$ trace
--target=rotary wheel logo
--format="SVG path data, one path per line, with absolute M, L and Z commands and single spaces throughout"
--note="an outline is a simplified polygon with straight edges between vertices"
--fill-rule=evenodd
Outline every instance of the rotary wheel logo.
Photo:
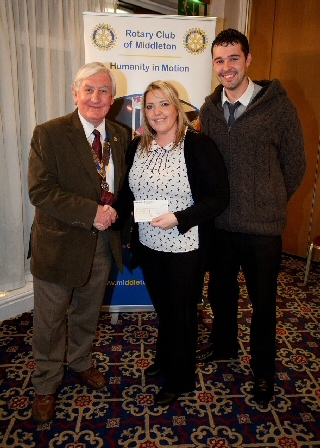
M 206 33 L 202 30 L 198 28 L 193 28 L 188 31 L 184 36 L 184 41 L 183 43 L 186 50 L 190 53 L 194 55 L 197 55 L 203 53 L 208 44 L 208 39 Z
M 100 50 L 105 50 L 105 51 L 109 50 L 114 47 L 115 44 L 117 39 L 114 29 L 107 24 L 98 24 L 94 29 L 91 36 L 92 41 L 95 46 Z

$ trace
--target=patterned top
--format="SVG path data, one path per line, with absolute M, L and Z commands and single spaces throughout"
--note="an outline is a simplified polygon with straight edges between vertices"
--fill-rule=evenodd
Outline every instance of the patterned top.
M 139 146 L 135 155 L 133 164 L 129 174 L 129 185 L 134 195 L 135 200 L 168 200 L 168 211 L 173 213 L 177 211 L 182 210 L 193 205 L 193 201 L 189 182 L 187 172 L 183 148 L 184 144 L 183 142 L 172 151 L 173 142 L 161 148 L 154 139 L 149 154 L 141 154 Z M 139 239 L 142 244 L 152 249 L 165 252 L 187 252 L 199 248 L 198 233 L 198 226 L 194 226 L 184 234 L 180 234 L 176 226 L 168 230 L 163 230 L 157 227 L 153 227 L 147 222 L 139 223 Z

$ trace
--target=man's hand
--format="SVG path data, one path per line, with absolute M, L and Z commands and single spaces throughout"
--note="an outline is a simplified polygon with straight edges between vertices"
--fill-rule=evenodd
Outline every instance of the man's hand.
M 97 230 L 101 231 L 105 230 L 115 222 L 117 218 L 117 214 L 115 209 L 114 209 L 109 205 L 98 205 L 96 216 L 94 220 L 93 225 Z
M 164 214 L 159 216 L 160 217 L 153 218 L 151 222 L 150 223 L 152 226 L 162 228 L 160 229 L 166 230 L 170 229 L 175 226 L 179 224 L 178 223 L 176 216 L 172 213 L 168 213 Z

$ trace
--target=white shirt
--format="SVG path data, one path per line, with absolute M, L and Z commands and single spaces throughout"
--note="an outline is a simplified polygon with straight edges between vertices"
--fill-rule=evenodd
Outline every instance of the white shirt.
M 105 121 L 103 120 L 98 127 L 95 128 L 93 125 L 83 118 L 78 110 L 79 117 L 83 127 L 87 139 L 90 145 L 92 145 L 94 138 L 93 130 L 96 129 L 100 132 L 101 136 L 100 135 L 103 150 L 103 143 L 106 137 Z M 112 149 L 110 146 L 110 158 L 108 166 L 106 168 L 106 181 L 109 185 L 109 191 L 114 194 L 114 165 L 112 155 Z M 110 143 L 111 145 L 111 140 Z
M 235 110 L 234 115 L 236 120 L 244 112 L 249 104 L 258 92 L 263 87 L 256 85 L 252 81 L 248 76 L 248 85 L 246 90 L 241 97 L 236 100 L 241 103 Z M 224 112 L 224 116 L 227 122 L 229 118 L 230 113 L 229 111 L 228 104 L 230 101 L 227 96 L 225 92 L 225 88 L 223 88 L 221 95 L 221 99 Z
M 185 209 L 193 204 L 190 186 L 188 178 L 183 148 L 183 144 L 171 150 L 173 144 L 171 143 L 161 148 L 154 140 L 148 154 L 140 154 L 139 146 L 136 152 L 133 164 L 129 174 L 129 184 L 136 200 L 168 200 L 168 211 L 172 213 Z M 139 223 L 139 239 L 142 244 L 152 249 L 165 252 L 187 252 L 193 250 L 198 249 L 199 245 L 198 238 L 198 226 L 193 227 L 183 235 L 179 232 L 177 226 L 167 230 L 160 229 L 159 227 L 153 227 L 149 222 Z
M 254 90 L 254 85 L 250 78 L 248 78 L 249 83 L 246 90 L 243 94 L 238 100 L 236 101 L 241 103 L 235 111 L 234 114 L 236 120 L 246 109 L 252 97 Z M 223 88 L 222 95 L 222 104 L 224 111 L 224 115 L 226 119 L 227 122 L 229 118 L 229 112 L 228 103 L 230 103 L 230 101 L 227 96 L 225 92 L 225 88 Z

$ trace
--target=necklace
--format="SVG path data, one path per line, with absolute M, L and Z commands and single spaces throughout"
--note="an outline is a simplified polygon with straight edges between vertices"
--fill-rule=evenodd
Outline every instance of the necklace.
M 110 143 L 108 138 L 106 137 L 103 142 L 103 151 L 102 160 L 100 161 L 97 156 L 91 145 L 90 146 L 96 168 L 98 173 L 101 177 L 101 188 L 106 191 L 109 191 L 109 185 L 107 181 L 106 183 L 106 173 L 107 169 L 110 159 L 110 147 L 111 149 Z

